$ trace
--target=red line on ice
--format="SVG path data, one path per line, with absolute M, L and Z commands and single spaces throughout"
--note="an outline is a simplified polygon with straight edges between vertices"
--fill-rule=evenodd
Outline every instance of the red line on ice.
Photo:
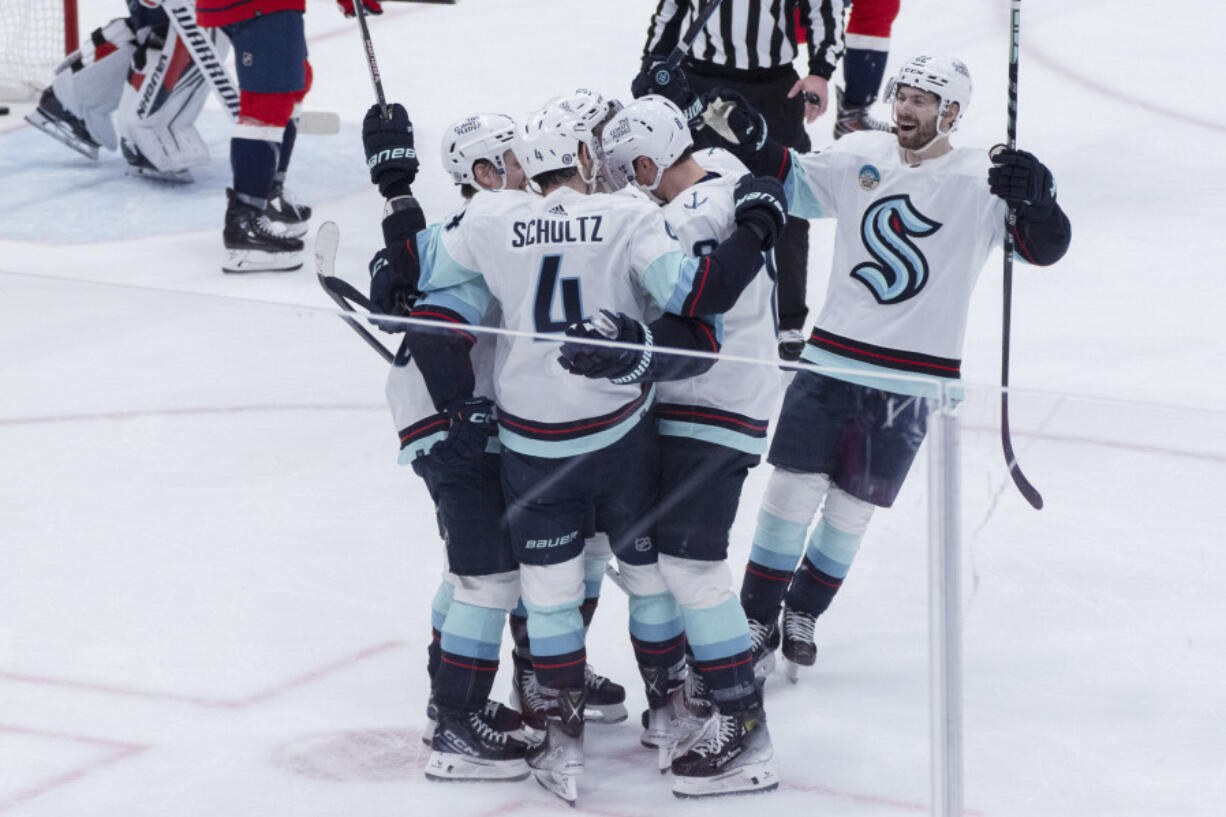
M 50 779 L 0 800 L 0 812 L 13 808 L 27 801 L 67 784 L 74 782 L 99 769 L 108 766 L 146 751 L 150 747 L 143 745 L 0 724 L 0 733 L 6 733 L 67 741 L 74 743 L 104 747 L 110 750 L 107 754 L 73 768 Z

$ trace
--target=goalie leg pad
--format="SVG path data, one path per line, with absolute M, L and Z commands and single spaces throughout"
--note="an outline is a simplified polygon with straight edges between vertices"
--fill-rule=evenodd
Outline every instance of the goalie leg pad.
M 136 32 L 126 18 L 119 18 L 92 32 L 89 41 L 78 51 L 66 58 L 57 69 L 51 88 L 65 110 L 84 121 L 91 137 L 100 145 L 112 150 L 118 148 L 118 139 L 110 118 L 120 103 L 131 59 L 137 48 Z

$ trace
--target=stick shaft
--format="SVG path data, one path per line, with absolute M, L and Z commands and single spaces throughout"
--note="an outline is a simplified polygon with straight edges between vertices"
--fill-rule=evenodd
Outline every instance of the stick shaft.
M 363 0 L 354 0 L 354 6 L 364 44 L 368 68 L 378 104 L 383 118 L 388 119 L 389 117 L 379 69 L 372 40 L 366 19 L 366 12 Z
M 710 18 L 721 4 L 721 0 L 708 0 L 707 5 L 700 9 L 694 21 L 684 34 L 679 43 L 669 55 L 665 61 L 667 67 L 674 70 L 689 51 L 698 35 L 706 25 Z

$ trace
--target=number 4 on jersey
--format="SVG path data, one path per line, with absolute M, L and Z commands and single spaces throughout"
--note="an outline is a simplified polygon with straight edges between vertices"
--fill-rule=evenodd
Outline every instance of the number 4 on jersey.
M 550 255 L 543 258 L 537 286 L 534 309 L 534 319 L 536 331 L 540 333 L 563 333 L 569 324 L 583 322 L 583 312 L 581 302 L 580 280 L 576 278 L 559 278 L 561 255 Z M 555 320 L 553 307 L 555 299 L 555 292 L 560 288 L 561 292 L 562 310 L 562 320 Z

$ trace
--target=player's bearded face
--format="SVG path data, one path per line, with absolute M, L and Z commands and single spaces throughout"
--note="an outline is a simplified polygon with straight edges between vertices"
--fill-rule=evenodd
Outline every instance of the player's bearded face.
M 899 145 L 906 149 L 915 149 L 923 147 L 936 137 L 939 106 L 939 99 L 935 94 L 907 86 L 899 87 L 893 103 L 895 120 L 898 132 L 897 137 Z
M 506 176 L 506 189 L 524 190 L 526 186 L 527 178 L 517 158 L 512 150 L 507 150 L 503 157 Z

